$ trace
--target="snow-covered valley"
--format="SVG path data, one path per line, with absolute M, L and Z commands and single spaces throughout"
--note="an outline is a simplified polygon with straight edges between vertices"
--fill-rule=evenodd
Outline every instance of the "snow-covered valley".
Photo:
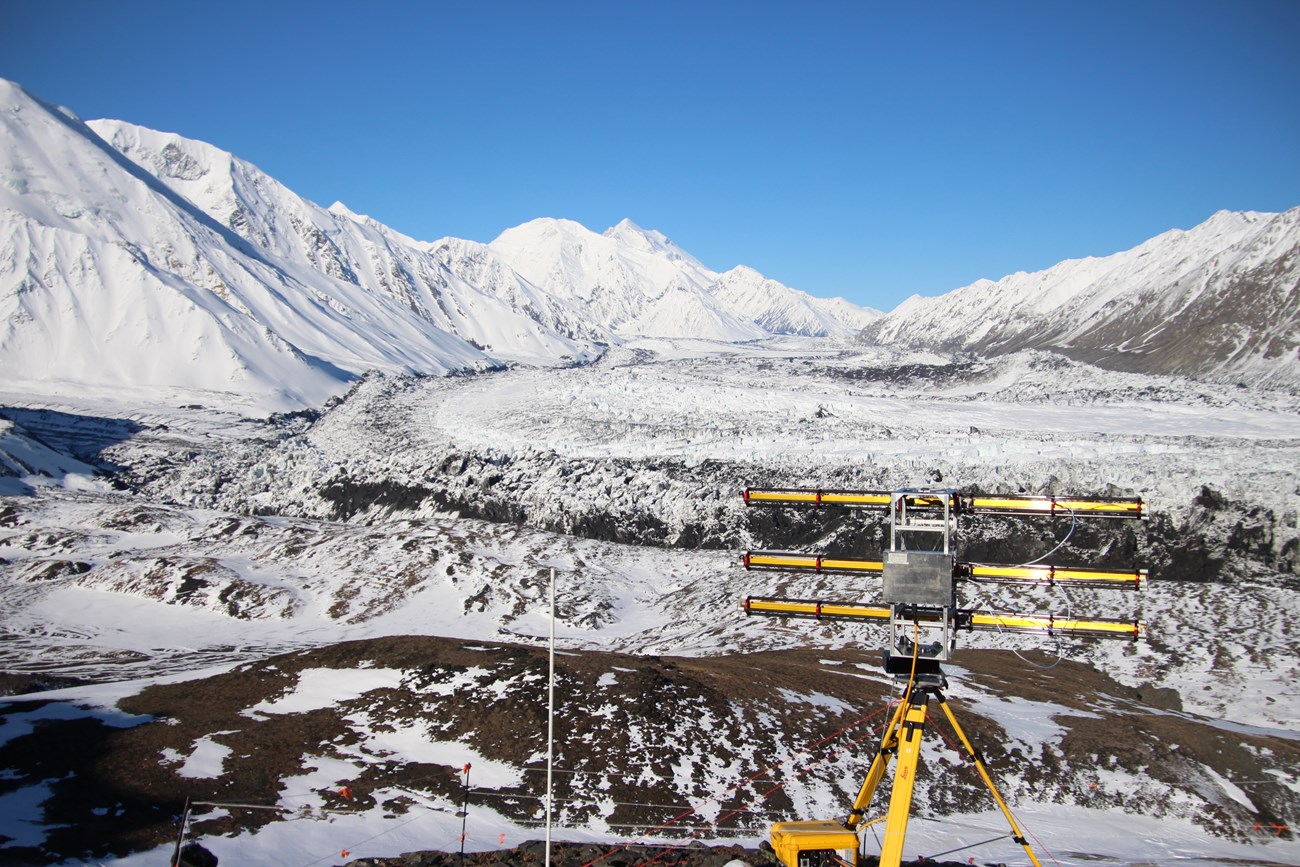
M 1182 852 L 1286 863 L 1295 845 L 1252 827 L 1295 817 L 1300 708 L 1296 514 L 1300 511 L 1300 408 L 1291 392 L 1102 371 L 1039 352 L 982 361 L 869 350 L 844 342 L 787 338 L 748 345 L 642 339 L 579 368 L 506 370 L 450 379 L 370 376 L 321 411 L 257 420 L 218 410 L 147 401 L 127 409 L 95 397 L 36 405 L 8 394 L 3 448 L 12 473 L 0 518 L 0 578 L 6 612 L 1 667 L 27 684 L 59 687 L 8 704 L 9 731 L 29 731 L 44 712 L 57 722 L 158 681 L 191 684 L 188 701 L 221 695 L 214 672 L 263 670 L 272 654 L 317 654 L 341 642 L 392 642 L 411 635 L 539 647 L 548 629 L 546 573 L 558 570 L 558 642 L 589 674 L 575 675 L 562 728 L 593 733 L 570 757 L 642 777 L 642 789 L 574 784 L 569 838 L 621 840 L 629 803 L 698 803 L 869 711 L 892 690 L 875 662 L 884 634 L 869 626 L 745 618 L 740 603 L 748 594 L 871 601 L 879 579 L 744 571 L 738 552 L 763 546 L 862 554 L 880 550 L 880 522 L 857 513 L 747 511 L 739 494 L 747 484 L 889 489 L 903 486 L 1145 496 L 1155 516 L 1136 530 L 1078 530 L 1054 562 L 1148 565 L 1152 579 L 1143 593 L 973 588 L 968 605 L 1145 619 L 1151 637 L 1141 644 L 964 634 L 951 692 L 982 734 L 1030 761 L 991 763 L 1032 827 L 1096 813 L 1100 786 L 1117 828 L 1141 815 L 1199 828 L 1199 849 L 1181 833 L 1113 846 L 1066 844 L 1120 863 Z M 239 745 L 239 720 L 214 722 L 211 737 L 183 722 L 190 741 L 129 748 L 159 750 L 159 791 L 287 803 L 277 792 L 311 791 L 316 809 L 345 808 L 327 793 L 371 766 L 374 811 L 267 824 L 219 810 L 200 823 L 214 852 L 248 859 L 274 840 L 301 861 L 321 823 L 339 840 L 394 833 L 367 852 L 439 847 L 454 790 L 415 787 L 425 807 L 382 805 L 412 787 L 378 768 L 424 738 L 445 746 L 397 761 L 502 769 L 478 815 L 480 846 L 527 837 L 537 755 L 536 727 L 519 755 L 473 725 L 477 704 L 429 705 L 382 737 L 374 689 L 404 688 L 416 668 L 363 660 L 390 652 L 380 643 L 340 666 L 337 712 L 371 715 L 337 723 L 376 747 L 312 760 L 309 742 L 270 788 L 240 788 L 266 746 Z M 743 825 L 752 842 L 768 818 L 840 814 L 869 758 L 869 737 L 844 757 L 788 784 Z M 659 667 L 688 705 L 704 693 L 727 698 L 698 728 L 685 706 L 665 715 L 676 733 L 654 754 L 612 736 L 638 727 L 640 682 L 618 689 L 621 668 Z M 1070 522 L 972 524 L 961 537 L 979 556 L 1015 563 L 1051 550 Z M 977 794 L 931 786 L 917 796 L 922 816 L 945 817 L 944 841 L 981 809 Z M 485 674 L 439 695 L 495 694 L 521 715 L 541 712 L 542 683 L 512 694 L 503 675 Z M 36 772 L 23 772 L 2 796 L 19 823 L 40 814 L 30 786 L 58 786 Z M 438 830 L 416 842 L 397 829 L 432 806 Z M 632 708 L 579 724 L 603 689 Z M 293 685 L 249 686 L 268 709 Z M 835 688 L 842 665 L 854 666 L 861 688 Z M 1164 747 L 1128 756 L 1123 739 Z M 451 724 L 459 734 L 444 741 L 427 726 Z M 366 665 L 395 673 L 370 685 Z

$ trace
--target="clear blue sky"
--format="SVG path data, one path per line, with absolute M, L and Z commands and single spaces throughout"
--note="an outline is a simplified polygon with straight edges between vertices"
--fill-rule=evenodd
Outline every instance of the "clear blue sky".
M 1170 228 L 1190 228 L 1220 209 L 1278 211 L 1300 205 L 1300 0 L 877 3 L 662 0 L 655 2 L 257 2 L 0 0 L 0 74 L 88 119 L 109 116 L 207 141 L 249 160 L 305 197 L 326 206 L 337 200 L 423 241 L 450 235 L 484 241 L 535 216 L 565 217 L 600 231 L 624 217 L 663 232 L 714 269 L 745 263 L 790 286 L 889 310 L 911 293 L 936 295 L 972 281 L 1125 249 Z

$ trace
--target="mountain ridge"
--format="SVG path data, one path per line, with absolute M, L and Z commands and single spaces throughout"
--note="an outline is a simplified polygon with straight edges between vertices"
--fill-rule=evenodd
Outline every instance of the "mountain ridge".
M 388 300 L 358 292 L 344 281 L 317 278 L 247 241 L 110 146 L 88 126 L 6 82 L 0 86 L 0 172 L 0 360 L 13 384 L 23 383 L 39 394 L 60 381 L 75 387 L 142 387 L 226 392 L 262 407 L 315 405 L 338 391 L 352 376 L 345 367 L 436 373 L 497 363 L 468 344 L 415 319 Z
M 981 280 L 934 298 L 910 297 L 887 315 L 867 325 L 859 337 L 865 342 L 900 347 L 997 355 L 1025 349 L 1046 349 L 1104 367 L 1133 372 L 1185 375 L 1229 381 L 1243 377 L 1292 387 L 1300 381 L 1300 207 L 1277 213 L 1219 211 L 1193 229 L 1167 231 L 1131 249 L 1109 256 L 1067 260 L 1037 272 L 1017 272 L 997 280 Z
M 15 383 L 29 392 L 145 388 L 164 393 L 228 393 L 257 412 L 317 406 L 368 371 L 429 375 L 517 364 L 551 366 L 590 362 L 614 345 L 645 338 L 683 338 L 735 343 L 788 335 L 856 340 L 897 350 L 992 355 L 1043 349 L 1116 370 L 1297 386 L 1300 372 L 1300 207 L 1280 214 L 1220 211 L 1196 228 L 1166 232 L 1113 256 L 1068 260 L 1041 271 L 979 281 L 934 298 L 911 297 L 888 314 L 794 290 L 742 264 L 720 273 L 709 268 L 658 230 L 646 230 L 627 218 L 599 234 L 569 219 L 539 218 L 506 230 L 488 244 L 457 239 L 418 241 L 338 203 L 325 209 L 301 197 L 251 164 L 212 145 L 112 119 L 87 122 L 4 82 L 3 187 L 0 192 L 0 356 Z

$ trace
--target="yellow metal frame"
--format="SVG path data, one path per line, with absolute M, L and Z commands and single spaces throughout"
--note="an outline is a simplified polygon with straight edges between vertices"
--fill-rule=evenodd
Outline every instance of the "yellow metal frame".
M 787 822 L 772 826 L 772 843 L 779 860 L 788 867 L 799 867 L 801 853 L 811 862 L 814 853 L 832 848 L 830 841 L 857 840 L 859 829 L 883 820 L 886 824 L 879 863 L 884 867 L 901 866 L 930 696 L 934 696 L 957 736 L 968 762 L 972 763 L 1010 827 L 1011 839 L 1022 846 L 1034 867 L 1042 867 L 994 782 L 981 755 L 972 746 L 940 689 L 947 686 L 937 662 L 947 657 L 928 656 L 918 674 L 920 631 L 942 623 L 945 643 L 950 629 L 1141 639 L 1146 627 L 1140 620 L 1084 619 L 955 608 L 955 602 L 942 606 L 926 604 L 934 600 L 918 595 L 893 606 L 749 596 L 744 602 L 745 613 L 780 617 L 889 623 L 892 630 L 900 619 L 910 620 L 913 629 L 912 666 L 905 695 L 893 714 L 844 825 L 829 822 Z M 948 555 L 953 515 L 977 513 L 1029 516 L 1147 519 L 1146 504 L 1141 498 L 1058 498 L 1050 496 L 970 496 L 949 490 L 853 491 L 815 489 L 745 489 L 745 505 L 862 508 L 890 511 L 890 552 L 907 551 L 907 540 L 899 540 L 898 533 L 943 531 L 943 553 Z M 1148 575 L 1145 569 L 1115 571 L 1033 564 L 1014 565 L 953 563 L 953 577 L 990 582 L 1142 589 Z M 883 574 L 885 563 L 854 558 L 834 558 L 793 552 L 749 551 L 742 556 L 745 569 Z M 862 819 L 894 756 L 898 758 L 886 815 L 866 823 Z M 920 512 L 914 522 L 907 515 L 912 508 Z M 895 670 L 886 651 L 886 671 Z

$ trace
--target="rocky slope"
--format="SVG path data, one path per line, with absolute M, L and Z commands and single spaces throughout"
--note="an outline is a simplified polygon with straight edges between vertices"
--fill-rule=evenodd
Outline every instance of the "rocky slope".
M 217 850 L 225 836 L 283 821 L 322 823 L 343 815 L 420 820 L 430 841 L 438 839 L 466 796 L 461 762 L 470 763 L 467 827 L 477 850 L 503 821 L 519 828 L 535 827 L 544 786 L 547 664 L 543 648 L 412 636 L 351 642 L 266 658 L 211 677 L 159 683 L 117 699 L 113 714 L 64 702 L 56 692 L 5 705 L 4 792 L 39 782 L 48 789 L 45 817 L 55 828 L 38 848 L 6 847 L 7 859 L 97 858 L 166 844 L 183 801 L 278 806 L 278 811 L 199 805 L 192 832 Z M 566 652 L 557 658 L 556 822 L 561 828 L 606 829 L 631 840 L 656 829 L 687 837 L 761 836 L 769 820 L 814 815 L 852 800 L 897 691 L 872 652 L 806 649 L 697 659 Z M 1300 769 L 1300 748 L 1293 739 L 1213 723 L 1151 706 L 1151 699 L 1075 662 L 1029 676 L 1013 654 L 963 653 L 951 667 L 953 712 L 983 752 L 1004 795 L 1014 801 L 1075 803 L 1192 819 L 1210 834 L 1246 838 L 1256 822 L 1285 822 L 1293 800 L 1284 780 Z M 919 818 L 971 813 L 991 806 L 990 796 L 957 750 L 948 723 L 936 721 L 918 782 Z M 1222 781 L 1251 781 L 1247 808 Z M 1015 851 L 1006 840 L 987 849 L 992 858 Z M 926 851 L 918 824 L 916 851 Z M 369 844 L 355 855 L 383 849 Z

